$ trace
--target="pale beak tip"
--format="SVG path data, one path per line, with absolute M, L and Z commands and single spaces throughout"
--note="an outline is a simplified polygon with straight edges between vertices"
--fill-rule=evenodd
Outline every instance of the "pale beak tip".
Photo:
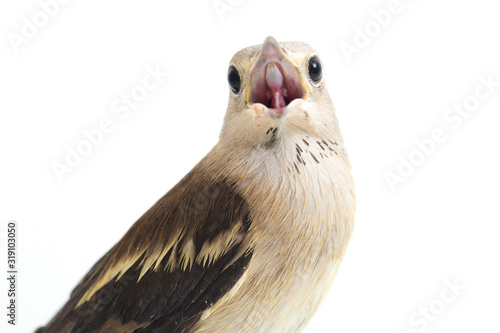
M 272 44 L 277 46 L 278 44 L 278 43 L 274 37 L 270 36 L 268 36 L 265 40 L 263 44 L 264 45 Z
M 270 36 L 268 37 L 267 37 L 262 45 L 262 50 L 261 48 L 260 54 L 265 58 L 276 57 L 281 58 L 283 55 L 283 50 L 274 37 Z

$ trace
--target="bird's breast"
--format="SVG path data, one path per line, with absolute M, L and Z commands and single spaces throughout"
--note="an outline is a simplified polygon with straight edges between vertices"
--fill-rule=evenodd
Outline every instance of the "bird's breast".
M 348 162 L 331 150 L 332 155 L 321 157 L 324 151 L 316 141 L 310 141 L 308 146 L 304 143 L 298 146 L 303 150 L 299 156 L 302 161 L 299 166 L 297 156 L 299 151 L 296 146 L 281 156 L 272 155 L 258 156 L 258 152 L 247 157 L 246 166 L 256 163 L 254 167 L 236 182 L 251 208 L 250 246 L 253 250 L 252 259 L 244 275 L 236 286 L 204 315 L 197 332 L 299 332 L 310 318 L 328 290 L 333 280 L 352 232 L 354 213 L 354 190 Z

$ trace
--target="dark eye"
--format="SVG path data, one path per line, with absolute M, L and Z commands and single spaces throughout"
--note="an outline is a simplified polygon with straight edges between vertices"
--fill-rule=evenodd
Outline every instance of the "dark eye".
M 321 63 L 318 58 L 314 55 L 309 61 L 308 69 L 310 78 L 315 82 L 317 82 L 321 80 L 322 76 L 322 67 Z
M 239 92 L 241 84 L 241 82 L 239 74 L 237 70 L 234 66 L 231 66 L 228 71 L 228 82 L 230 87 L 235 94 L 237 94 Z

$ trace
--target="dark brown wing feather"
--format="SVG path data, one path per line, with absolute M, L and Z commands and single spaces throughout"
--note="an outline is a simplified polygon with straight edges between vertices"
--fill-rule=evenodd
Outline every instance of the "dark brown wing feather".
M 199 319 L 202 313 L 221 298 L 241 278 L 253 254 L 245 245 L 250 224 L 250 212 L 247 204 L 237 193 L 235 187 L 223 181 L 214 183 L 207 179 L 197 179 L 190 173 L 138 220 L 127 233 L 91 270 L 74 290 L 68 302 L 46 326 L 36 333 L 68 332 L 73 333 L 106 332 L 187 332 Z

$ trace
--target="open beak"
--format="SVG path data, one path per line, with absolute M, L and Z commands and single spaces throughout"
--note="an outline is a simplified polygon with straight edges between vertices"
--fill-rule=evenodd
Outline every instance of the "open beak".
M 259 54 L 253 64 L 250 70 L 250 79 L 247 91 L 247 103 L 249 107 L 263 109 L 274 118 L 280 118 L 289 104 L 298 99 L 303 100 L 307 99 L 308 95 L 307 87 L 298 70 L 294 64 L 289 60 L 282 49 L 273 37 L 268 37 L 265 41 Z

